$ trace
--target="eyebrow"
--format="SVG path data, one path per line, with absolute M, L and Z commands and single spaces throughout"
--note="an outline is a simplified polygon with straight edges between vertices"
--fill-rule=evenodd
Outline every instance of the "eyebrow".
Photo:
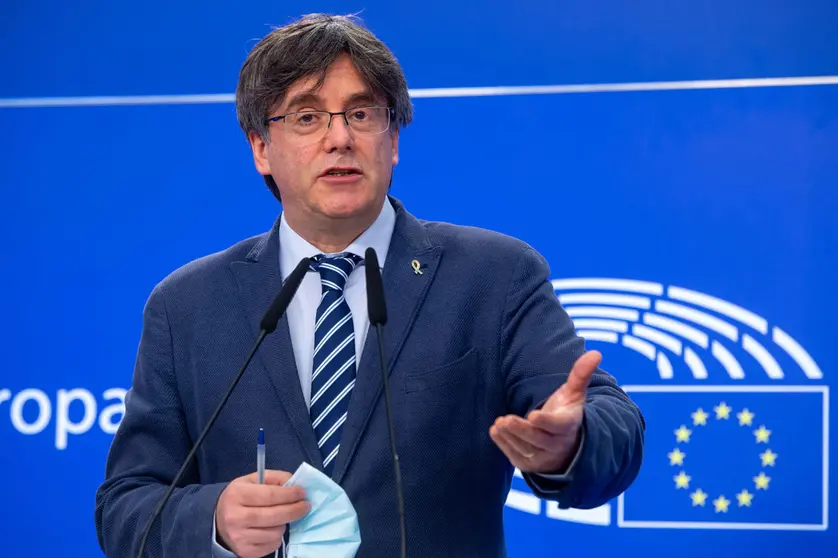
M 295 94 L 291 97 L 287 106 L 286 112 L 291 112 L 303 105 L 322 106 L 322 100 L 318 95 L 310 91 L 306 91 Z M 368 91 L 362 91 L 351 95 L 345 102 L 345 106 L 351 107 L 356 106 L 362 103 L 375 104 L 376 101 L 373 95 Z

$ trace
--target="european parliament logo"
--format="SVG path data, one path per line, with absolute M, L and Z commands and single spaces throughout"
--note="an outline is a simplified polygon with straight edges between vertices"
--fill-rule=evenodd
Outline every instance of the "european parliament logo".
M 643 411 L 648 423 L 643 467 L 635 483 L 616 502 L 616 509 L 610 504 L 591 510 L 562 510 L 551 502 L 541 502 L 516 480 L 506 506 L 535 515 L 593 525 L 643 528 L 771 530 L 827 530 L 829 387 L 820 383 L 824 375 L 807 351 L 789 334 L 757 314 L 716 297 L 675 286 L 633 280 L 589 278 L 553 280 L 553 287 L 561 303 L 573 320 L 578 334 L 603 352 L 606 371 L 610 362 L 618 379 L 639 366 L 656 376 L 654 383 L 622 386 Z
M 643 472 L 632 487 L 618 499 L 618 526 L 630 527 L 801 530 L 826 529 L 826 422 L 826 388 L 807 389 L 797 388 L 768 389 L 764 387 L 676 386 L 649 387 L 626 390 L 657 425 L 647 431 L 647 452 Z

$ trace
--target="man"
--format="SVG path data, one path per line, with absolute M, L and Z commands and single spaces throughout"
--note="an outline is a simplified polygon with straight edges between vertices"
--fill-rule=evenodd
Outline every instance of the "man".
M 416 220 L 388 191 L 399 156 L 399 132 L 413 118 L 403 71 L 385 46 L 350 18 L 313 15 L 272 32 L 252 50 L 242 68 L 237 93 L 238 117 L 251 146 L 256 167 L 283 207 L 271 231 L 184 266 L 156 285 L 147 303 L 132 388 L 126 398 L 126 411 L 109 456 L 105 481 L 97 494 L 96 523 L 101 547 L 109 557 L 134 556 L 147 520 L 257 336 L 259 320 L 286 277 L 302 258 L 311 258 L 311 268 L 275 333 L 267 337 L 150 534 L 149 556 L 264 556 L 279 547 L 288 524 L 310 510 L 302 489 L 282 486 L 303 461 L 319 469 L 341 486 L 357 511 L 362 541 L 357 556 L 366 558 L 397 556 L 399 529 L 377 344 L 369 331 L 362 257 L 369 246 L 376 250 L 382 269 L 389 319 L 383 334 L 404 488 L 409 557 L 505 557 L 502 515 L 514 467 L 520 468 L 535 493 L 564 507 L 591 508 L 613 499 L 630 485 L 640 468 L 645 424 L 639 410 L 599 366 L 600 354 L 587 351 L 551 289 L 546 261 L 524 242 L 484 230 Z M 268 443 L 266 484 L 257 484 L 253 475 L 255 433 L 263 426 Z

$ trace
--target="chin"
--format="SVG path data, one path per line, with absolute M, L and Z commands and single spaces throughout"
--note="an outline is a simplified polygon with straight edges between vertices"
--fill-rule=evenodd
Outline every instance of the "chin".
M 340 219 L 344 219 L 351 218 L 367 214 L 373 211 L 377 212 L 380 208 L 378 207 L 379 201 L 377 197 L 367 192 L 342 192 L 332 194 L 320 204 L 323 214 L 331 218 Z

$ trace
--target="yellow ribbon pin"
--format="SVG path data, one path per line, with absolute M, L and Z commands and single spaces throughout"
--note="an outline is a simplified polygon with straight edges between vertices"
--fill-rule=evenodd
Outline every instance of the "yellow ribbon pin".
M 413 261 L 412 259 L 411 265 L 413 269 L 415 274 L 423 274 L 423 273 L 420 268 L 420 263 L 418 260 L 414 259 Z

